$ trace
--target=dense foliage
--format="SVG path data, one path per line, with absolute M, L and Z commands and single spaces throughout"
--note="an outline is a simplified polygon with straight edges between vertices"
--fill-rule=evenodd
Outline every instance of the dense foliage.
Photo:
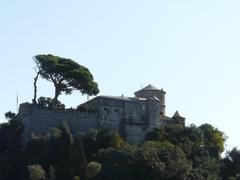
M 91 95 L 95 95 L 99 93 L 98 85 L 94 80 L 93 76 L 89 70 L 85 67 L 70 59 L 63 58 L 61 57 L 48 54 L 49 55 L 38 55 L 34 57 L 34 59 L 36 66 L 36 70 L 37 74 L 35 78 L 34 79 L 34 89 L 35 87 L 33 103 L 36 103 L 36 82 L 38 78 L 39 75 L 43 78 L 53 83 L 53 84 L 55 88 L 55 95 L 52 102 L 56 103 L 60 94 L 63 93 L 67 94 L 71 94 L 73 90 L 79 90 L 81 93 Z
M 224 158 L 220 156 L 224 149 L 224 145 L 225 137 L 223 133 L 209 124 L 205 124 L 198 127 L 194 125 L 187 127 L 175 126 L 171 126 L 153 130 L 147 134 L 146 141 L 141 144 L 135 145 L 126 143 L 117 132 L 111 133 L 106 130 L 93 130 L 85 134 L 80 134 L 73 137 L 71 131 L 65 122 L 60 127 L 54 128 L 48 133 L 43 135 L 38 135 L 32 134 L 27 143 L 23 144 L 22 138 L 23 126 L 21 122 L 16 115 L 9 112 L 5 115 L 10 119 L 8 123 L 0 124 L 0 180 L 11 180 L 15 179 L 22 180 L 89 180 L 136 180 L 206 180 L 227 180 L 240 179 L 240 151 L 235 148 L 228 152 Z
M 53 108 L 58 108 L 65 109 L 65 105 L 63 104 L 58 100 L 54 102 L 53 99 L 52 99 L 49 97 L 40 97 L 38 100 L 37 104 L 41 107 L 46 108 L 50 108 L 48 109 Z

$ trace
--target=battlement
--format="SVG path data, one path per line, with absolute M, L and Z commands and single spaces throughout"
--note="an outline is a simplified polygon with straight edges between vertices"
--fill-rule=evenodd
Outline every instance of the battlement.
M 46 108 L 40 107 L 40 106 L 27 103 L 25 103 L 20 105 L 18 117 L 21 119 L 25 127 L 24 133 L 24 137 L 27 138 L 29 134 L 33 132 L 37 134 L 42 134 L 50 131 L 52 127 L 53 128 L 56 127 L 61 126 L 63 122 L 67 122 L 72 131 L 73 135 L 75 135 L 79 132 L 86 132 L 93 128 L 97 129 L 98 127 L 99 129 L 98 114 L 95 112 L 83 112 L 73 109 L 64 109 Z
M 26 115 L 30 113 L 36 109 L 44 111 L 49 111 L 57 113 L 64 113 L 68 114 L 70 113 L 74 114 L 74 113 L 79 115 L 95 113 L 97 113 L 92 110 L 88 109 L 79 109 L 81 108 L 77 109 L 71 108 L 67 109 L 63 108 L 54 108 L 42 107 L 42 106 L 29 103 L 22 103 L 21 105 L 20 103 L 19 109 L 19 113 L 21 113 L 21 115 Z

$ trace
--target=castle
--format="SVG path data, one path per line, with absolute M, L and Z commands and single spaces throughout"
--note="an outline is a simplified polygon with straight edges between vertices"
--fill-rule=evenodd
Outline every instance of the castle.
M 165 116 L 165 96 L 166 92 L 153 86 L 151 84 L 134 93 L 136 97 L 112 96 L 98 96 L 78 106 L 78 110 L 68 109 L 56 109 L 42 108 L 37 105 L 26 103 L 20 105 L 19 112 L 19 117 L 25 126 L 24 135 L 26 137 L 33 132 L 37 134 L 45 133 L 51 130 L 51 128 L 61 125 L 63 121 L 67 122 L 73 133 L 75 136 L 79 131 L 84 133 L 93 129 L 106 128 L 112 131 L 118 131 L 124 138 L 127 142 L 134 143 L 138 143 L 144 140 L 146 133 L 151 131 L 155 128 L 175 124 L 185 125 L 185 118 L 179 115 L 178 111 L 171 117 Z

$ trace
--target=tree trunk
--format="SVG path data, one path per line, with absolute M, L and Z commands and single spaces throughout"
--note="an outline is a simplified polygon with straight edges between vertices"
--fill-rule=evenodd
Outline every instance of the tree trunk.
M 34 79 L 34 96 L 33 101 L 32 99 L 33 104 L 37 104 L 36 97 L 37 99 L 37 82 L 40 72 L 41 71 L 38 71 L 36 77 Z
M 57 86 L 56 84 L 55 86 L 55 95 L 53 99 L 53 106 L 56 107 L 57 105 L 58 98 L 60 94 L 60 91 L 58 87 Z

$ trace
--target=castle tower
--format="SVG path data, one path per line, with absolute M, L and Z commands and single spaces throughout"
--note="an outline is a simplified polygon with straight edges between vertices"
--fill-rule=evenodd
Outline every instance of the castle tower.
M 160 113 L 161 115 L 165 115 L 165 96 L 166 92 L 161 89 L 161 90 L 155 87 L 150 84 L 149 85 L 138 91 L 137 91 L 134 93 L 136 98 L 144 98 L 148 99 L 150 98 L 154 98 L 160 101 Z
M 147 113 L 148 125 L 150 126 L 148 126 L 150 130 L 154 130 L 153 129 L 160 126 L 160 117 L 161 113 L 160 110 L 161 104 L 160 100 L 159 100 L 156 98 L 151 97 L 146 100 L 146 107 Z
M 172 118 L 172 119 L 175 123 L 180 124 L 184 126 L 185 126 L 185 118 L 180 115 L 178 111 L 176 111 Z

